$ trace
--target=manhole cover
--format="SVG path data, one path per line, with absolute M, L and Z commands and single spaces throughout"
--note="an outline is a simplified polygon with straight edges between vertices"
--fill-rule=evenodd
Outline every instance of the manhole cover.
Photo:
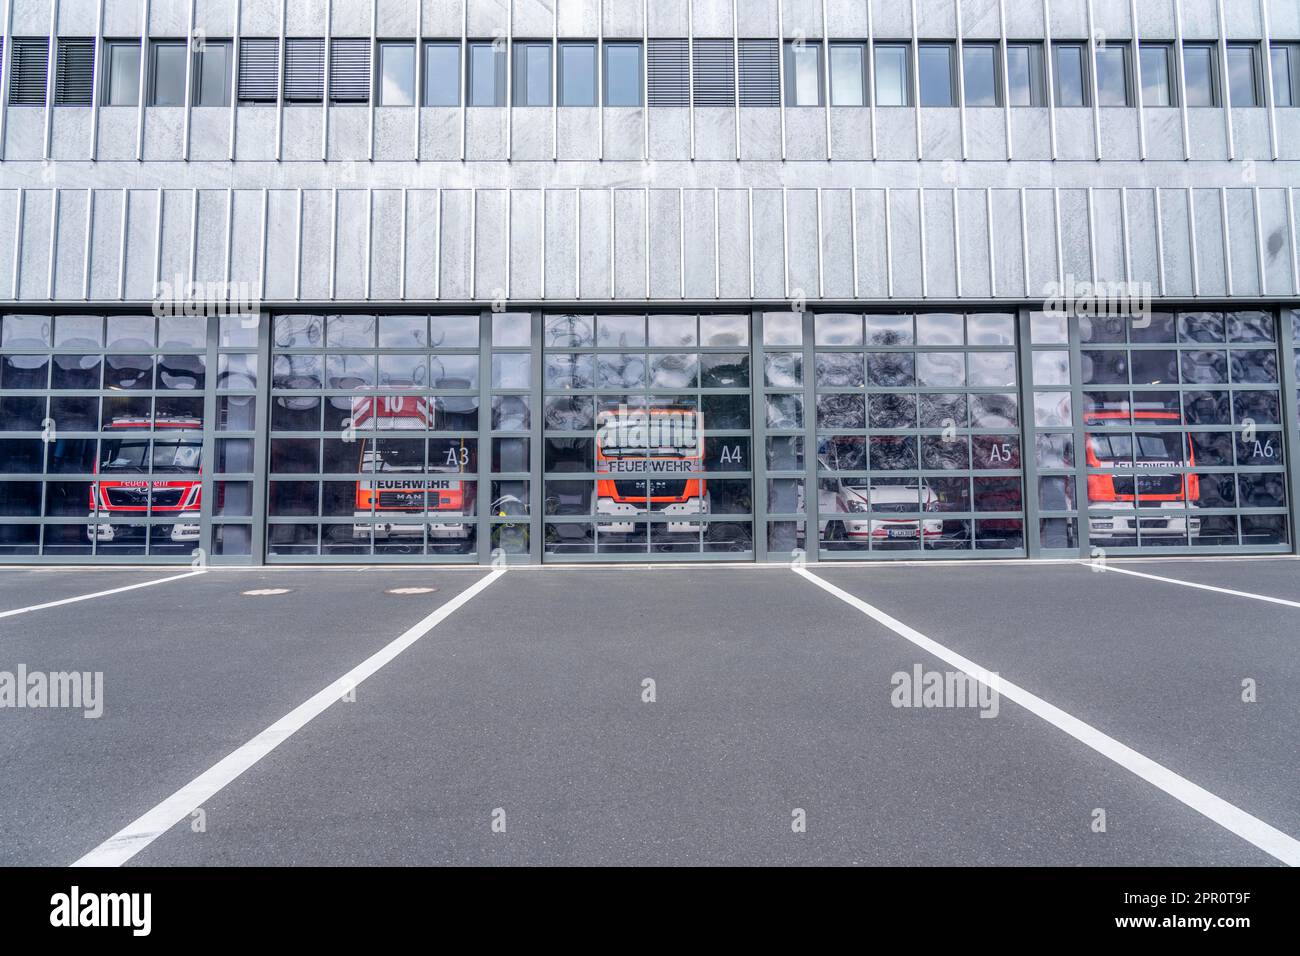
M 437 592 L 438 588 L 428 587 L 405 587 L 389 589 L 386 593 L 397 595 L 419 595 Z
M 289 589 L 279 588 L 266 588 L 262 589 L 253 589 L 242 592 L 243 596 L 276 596 L 289 593 Z

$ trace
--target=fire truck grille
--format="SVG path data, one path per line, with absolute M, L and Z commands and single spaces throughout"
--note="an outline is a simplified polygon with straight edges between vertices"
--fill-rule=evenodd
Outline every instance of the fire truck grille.
M 686 480 L 668 480 L 657 479 L 649 481 L 649 497 L 654 498 L 681 498 L 685 492 Z M 620 480 L 615 483 L 618 495 L 622 500 L 644 501 L 646 497 L 646 482 L 638 480 Z
M 379 508 L 421 510 L 424 506 L 424 495 L 420 492 L 381 492 L 379 496 Z M 429 503 L 433 506 L 437 505 L 439 499 L 437 493 L 430 495 Z
M 1179 495 L 1182 491 L 1182 477 L 1178 474 L 1164 474 L 1160 475 L 1145 475 L 1134 477 L 1115 477 L 1114 484 L 1116 494 L 1123 496 L 1134 496 L 1134 485 L 1136 480 L 1139 495 Z
M 131 488 L 109 488 L 106 493 L 110 507 L 129 508 L 144 508 L 150 504 L 150 490 Z M 185 489 L 181 488 L 153 489 L 152 501 L 154 508 L 175 508 L 180 506 Z

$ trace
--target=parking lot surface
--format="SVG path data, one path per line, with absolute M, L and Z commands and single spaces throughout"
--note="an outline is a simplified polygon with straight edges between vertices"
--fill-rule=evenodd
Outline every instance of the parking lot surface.
M 846 864 L 1265 865 L 1293 861 L 1300 829 L 1300 668 L 1295 653 L 1300 593 L 1295 559 L 1112 562 L 1103 571 L 1082 563 L 536 569 L 366 568 L 0 570 L 0 671 L 102 673 L 102 717 L 69 708 L 1 708 L 0 864 L 97 864 Z M 954 654 L 986 671 L 967 696 L 923 699 L 922 680 L 960 682 Z M 1012 693 L 1012 686 L 1087 729 L 1073 732 Z M 1157 784 L 1142 759 L 1160 767 L 1172 782 Z M 1120 757 L 1095 739 L 1122 744 Z

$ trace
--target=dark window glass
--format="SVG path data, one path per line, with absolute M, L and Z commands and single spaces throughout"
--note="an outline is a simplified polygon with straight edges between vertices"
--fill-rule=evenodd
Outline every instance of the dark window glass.
M 1055 44 L 1054 49 L 1054 71 L 1056 95 L 1056 106 L 1061 107 L 1084 107 L 1089 105 L 1086 88 L 1084 46 L 1080 44 Z
M 154 41 L 151 48 L 150 98 L 149 103 L 153 106 L 183 106 L 185 102 L 185 66 L 186 46 L 184 42 Z
M 953 73 L 953 46 L 949 44 L 921 44 L 919 51 L 920 106 L 929 107 L 950 107 L 955 105 L 955 95 Z
M 963 49 L 963 76 L 965 105 L 975 107 L 993 107 L 1001 105 L 1000 86 L 998 79 L 998 47 L 992 44 L 966 44 Z

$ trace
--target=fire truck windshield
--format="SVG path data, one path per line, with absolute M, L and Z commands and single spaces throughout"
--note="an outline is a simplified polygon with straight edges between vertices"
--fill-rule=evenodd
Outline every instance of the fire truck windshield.
M 368 441 L 364 441 L 362 451 L 362 472 L 408 471 L 422 471 L 424 467 L 424 447 L 421 441 L 393 441 L 372 444 Z
M 135 440 L 110 440 L 105 442 L 104 455 L 99 469 L 105 473 L 181 473 L 194 474 L 199 472 L 202 443 L 182 440 Z
M 1181 433 L 1140 433 L 1132 437 L 1126 434 L 1092 434 L 1090 438 L 1094 452 L 1102 464 L 1126 464 L 1132 462 L 1151 464 L 1165 463 L 1178 464 L 1182 462 L 1183 454 Z

